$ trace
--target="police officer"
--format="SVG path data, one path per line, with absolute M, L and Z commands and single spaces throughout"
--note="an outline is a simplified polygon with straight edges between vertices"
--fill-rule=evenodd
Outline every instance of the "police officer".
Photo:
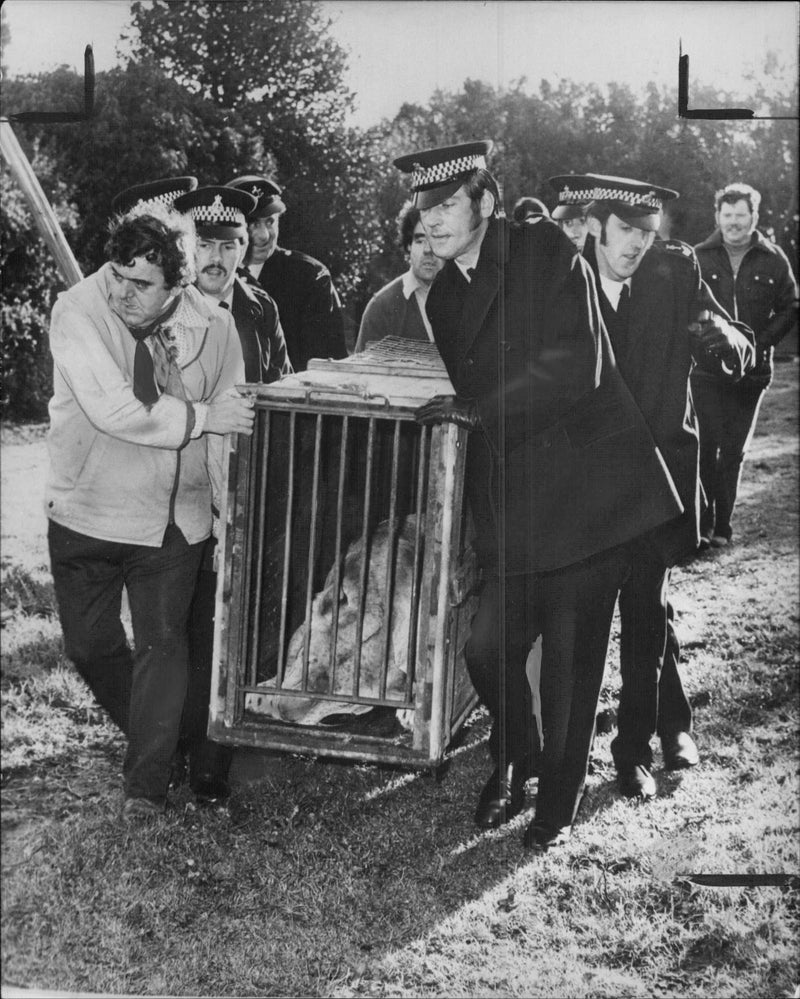
M 342 358 L 347 356 L 341 305 L 329 272 L 321 262 L 303 253 L 278 247 L 280 218 L 286 211 L 281 189 L 269 179 L 254 174 L 232 179 L 226 186 L 252 194 L 257 203 L 248 217 L 249 245 L 246 263 L 249 273 L 272 297 L 278 306 L 290 360 L 295 371 L 305 371 L 311 358 Z
M 411 153 L 394 164 L 410 174 L 414 198 L 433 251 L 446 262 L 430 289 L 425 309 L 457 397 L 436 397 L 417 412 L 420 423 L 450 421 L 470 426 L 465 487 L 474 527 L 474 542 L 485 580 L 465 656 L 475 687 L 493 717 L 490 747 L 495 767 L 479 797 L 474 819 L 480 828 L 495 828 L 525 808 L 525 781 L 537 767 L 539 779 L 535 816 L 524 837 L 527 847 L 546 850 L 567 839 L 582 793 L 616 592 L 604 552 L 665 521 L 680 509 L 646 426 L 614 366 L 588 268 L 556 226 L 543 222 L 514 225 L 501 218 L 499 188 L 485 162 L 492 143 L 485 141 Z M 541 635 L 542 746 L 539 754 L 526 675 L 527 652 Z
M 246 216 L 255 206 L 255 199 L 245 192 L 223 186 L 206 186 L 187 193 L 175 200 L 174 209 L 189 216 L 194 222 L 196 233 L 196 286 L 211 303 L 231 312 L 241 345 L 247 382 L 272 382 L 292 372 L 276 305 L 266 292 L 243 281 L 237 273 L 247 248 Z M 212 534 L 206 544 L 190 613 L 189 628 L 190 666 L 189 684 L 182 722 L 180 747 L 188 760 L 190 785 L 199 804 L 212 806 L 225 801 L 230 793 L 228 775 L 232 759 L 232 748 L 208 740 L 206 736 L 211 676 L 217 574 L 214 570 L 216 539 Z
M 617 735 L 611 745 L 620 791 L 624 796 L 645 799 L 655 795 L 650 738 L 659 734 L 666 769 L 683 769 L 697 764 L 699 757 L 691 732 L 693 715 L 678 672 L 679 650 L 668 593 L 671 567 L 698 548 L 701 494 L 698 467 L 698 435 L 689 385 L 690 372 L 696 366 L 732 380 L 740 379 L 754 362 L 752 331 L 731 321 L 702 279 L 693 248 L 677 240 L 658 240 L 664 204 L 678 197 L 677 192 L 645 182 L 613 176 L 586 174 L 551 178 L 562 202 L 587 202 L 588 234 L 583 254 L 595 273 L 601 309 L 620 371 L 648 425 L 675 484 L 684 508 L 683 514 L 627 543 L 619 552 L 621 687 Z
M 256 200 L 245 192 L 222 186 L 206 186 L 184 194 L 176 200 L 174 207 L 177 211 L 188 214 L 194 222 L 197 236 L 196 246 L 197 286 L 206 297 L 232 312 L 243 351 L 247 382 L 271 382 L 292 371 L 277 305 L 264 289 L 242 280 L 237 274 L 247 251 L 248 239 L 246 215 L 255 208 Z
M 582 250 L 585 243 L 587 233 L 586 210 L 586 204 L 559 201 L 551 213 L 551 217 L 576 247 L 578 251 Z

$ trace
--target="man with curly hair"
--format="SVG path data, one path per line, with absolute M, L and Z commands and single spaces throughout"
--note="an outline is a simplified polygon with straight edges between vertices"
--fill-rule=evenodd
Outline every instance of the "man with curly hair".
M 54 393 L 50 403 L 49 470 L 45 498 L 50 556 L 66 652 L 100 704 L 127 737 L 122 822 L 152 817 L 163 811 L 187 686 L 187 619 L 203 547 L 211 529 L 212 484 L 220 480 L 223 434 L 252 432 L 252 404 L 233 389 L 244 377 L 241 347 L 230 315 L 210 305 L 191 284 L 194 277 L 193 226 L 168 208 L 166 198 L 113 218 L 106 248 L 107 264 L 59 296 L 51 315 L 50 344 L 54 362 Z M 122 587 L 128 592 L 134 643 L 131 651 L 121 620 Z
M 419 210 L 408 201 L 402 208 L 397 219 L 398 241 L 404 252 L 409 264 L 408 270 L 378 291 L 368 303 L 361 321 L 355 352 L 363 351 L 368 345 L 391 335 L 417 341 L 434 342 L 430 324 L 425 311 L 425 303 L 430 286 L 443 265 L 443 261 L 435 256 L 421 222 Z

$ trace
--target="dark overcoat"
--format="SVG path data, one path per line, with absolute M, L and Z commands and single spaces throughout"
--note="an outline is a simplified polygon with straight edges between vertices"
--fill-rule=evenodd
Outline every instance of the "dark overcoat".
M 265 291 L 238 278 L 234 281 L 231 311 L 241 343 L 247 381 L 269 383 L 293 371 L 288 359 L 287 347 L 276 304 Z
M 677 494 L 647 427 L 617 369 L 600 313 L 593 278 L 585 261 L 574 253 L 574 246 L 551 221 L 515 225 L 491 219 L 471 283 L 466 280 L 454 262 L 449 260 L 434 282 L 427 300 L 427 311 L 438 346 L 458 397 L 476 402 L 481 426 L 470 437 L 465 487 L 476 524 L 476 546 L 485 565 L 512 574 L 549 571 L 570 565 L 627 541 L 682 513 Z
M 347 356 L 342 309 L 328 269 L 317 260 L 303 253 L 277 247 L 259 271 L 258 282 L 276 302 L 287 345 L 290 360 L 295 371 L 306 371 L 310 358 L 327 358 L 340 359 Z
M 694 368 L 735 383 L 753 365 L 754 351 L 752 332 L 742 324 L 734 324 L 734 347 L 721 358 L 709 353 L 689 334 L 689 327 L 705 309 L 731 323 L 731 318 L 702 279 L 699 264 L 691 247 L 681 241 L 656 241 L 646 253 L 631 280 L 627 323 L 619 326 L 598 282 L 600 300 L 619 370 L 644 417 L 669 470 L 685 509 L 682 516 L 658 528 L 649 538 L 668 565 L 696 549 L 699 542 L 699 518 L 704 501 L 699 478 L 699 436 L 690 387 L 690 374 Z M 596 275 L 597 265 L 594 237 L 589 236 L 583 253 Z

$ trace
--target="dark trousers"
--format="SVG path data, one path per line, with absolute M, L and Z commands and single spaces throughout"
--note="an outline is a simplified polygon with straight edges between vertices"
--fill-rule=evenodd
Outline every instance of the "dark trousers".
M 160 548 L 105 541 L 77 533 L 50 521 L 48 535 L 52 570 L 66 652 L 104 710 L 129 739 L 123 770 L 126 795 L 164 802 L 187 688 L 187 621 L 203 545 L 189 545 L 176 525 L 169 525 Z M 134 652 L 129 647 L 120 616 L 123 585 L 127 590 L 134 636 Z
M 651 737 L 656 733 L 661 737 L 681 731 L 691 731 L 692 712 L 678 673 L 680 650 L 673 623 L 673 609 L 668 599 L 670 571 L 657 554 L 634 542 L 621 550 L 621 585 L 619 597 L 620 625 L 620 657 L 621 687 L 618 716 L 618 733 L 610 746 L 616 765 L 639 764 L 649 767 L 652 762 Z
M 539 773 L 536 819 L 554 827 L 572 824 L 584 787 L 593 736 L 596 712 L 620 574 L 620 560 L 614 553 L 601 555 L 556 572 L 487 579 L 466 652 L 469 671 L 477 692 L 493 717 L 490 747 L 493 759 L 501 768 L 512 760 L 527 775 L 535 770 Z M 533 718 L 530 689 L 524 666 L 532 644 L 541 635 L 542 643 L 540 688 L 543 744 L 541 749 Z
M 701 534 L 708 539 L 715 535 L 729 540 L 732 536 L 731 521 L 737 497 L 743 461 L 752 439 L 760 406 L 765 390 L 764 386 L 747 384 L 730 384 L 707 378 L 696 377 L 692 381 L 692 395 L 698 420 L 700 440 L 700 478 L 709 504 L 701 520 Z
M 189 622 L 189 672 L 188 687 L 180 732 L 180 744 L 189 759 L 190 778 L 207 777 L 226 779 L 232 762 L 233 748 L 207 739 L 207 730 L 213 654 L 213 645 L 217 575 L 213 570 L 213 557 L 217 542 L 212 536 L 205 544 L 203 560 L 191 606 Z

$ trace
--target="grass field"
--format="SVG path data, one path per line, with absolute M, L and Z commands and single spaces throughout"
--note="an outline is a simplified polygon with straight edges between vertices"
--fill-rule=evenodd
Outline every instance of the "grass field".
M 685 655 L 683 673 L 694 704 L 702 764 L 690 773 L 665 773 L 656 762 L 659 797 L 641 806 L 617 797 L 606 731 L 597 737 L 588 788 L 572 840 L 563 851 L 531 856 L 520 845 L 536 794 L 531 782 L 528 810 L 500 831 L 478 834 L 471 821 L 476 796 L 488 772 L 487 723 L 480 711 L 469 720 L 440 782 L 425 774 L 291 756 L 240 759 L 230 813 L 199 813 L 185 788 L 175 792 L 168 815 L 145 835 L 132 835 L 117 823 L 123 741 L 100 713 L 63 655 L 46 561 L 39 493 L 45 458 L 41 428 L 3 428 L 2 973 L 5 988 L 133 995 L 396 997 L 788 997 L 797 995 L 800 856 L 798 789 L 798 366 L 784 362 L 767 397 L 743 484 L 735 544 L 676 570 L 674 592 Z M 696 874 L 783 874 L 794 878 L 780 886 L 708 887 L 691 880 Z M 618 679 L 613 643 L 601 707 L 613 716 Z

